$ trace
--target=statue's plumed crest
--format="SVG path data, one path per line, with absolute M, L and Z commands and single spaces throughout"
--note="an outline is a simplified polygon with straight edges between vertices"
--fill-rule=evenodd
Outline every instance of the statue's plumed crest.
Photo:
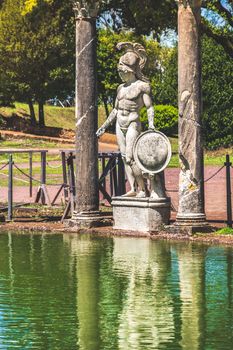
M 120 50 L 124 49 L 126 53 L 128 52 L 132 52 L 136 54 L 139 58 L 139 65 L 141 70 L 143 69 L 147 61 L 147 56 L 145 48 L 140 44 L 138 43 L 125 42 L 121 42 L 117 44 L 117 49 Z

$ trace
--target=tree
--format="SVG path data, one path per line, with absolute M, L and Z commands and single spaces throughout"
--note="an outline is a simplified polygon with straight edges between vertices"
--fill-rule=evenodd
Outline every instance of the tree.
M 177 9 L 176 0 L 143 0 L 110 0 L 105 7 L 102 8 L 102 14 L 109 10 L 109 13 L 112 17 L 112 22 L 117 30 L 123 27 L 133 28 L 136 34 L 142 34 L 149 35 L 151 34 L 159 40 L 162 33 L 168 29 L 177 29 Z M 202 0 L 202 19 L 201 30 L 208 36 L 213 38 L 217 43 L 221 45 L 228 54 L 233 58 L 233 4 L 232 0 Z M 191 3 L 191 0 L 185 0 L 187 1 Z
M 233 144 L 233 60 L 229 57 L 221 46 L 216 45 L 213 39 L 204 36 L 202 41 L 203 53 L 202 61 L 203 61 L 202 77 L 203 85 L 203 122 L 206 144 L 207 148 L 218 148 L 222 146 L 228 146 Z
M 203 8 L 207 11 L 203 12 L 201 27 L 202 31 L 208 36 L 215 40 L 219 44 L 220 44 L 228 55 L 233 58 L 233 0 L 213 0 L 211 1 L 203 0 Z
M 97 54 L 98 60 L 98 82 L 99 98 L 105 107 L 106 115 L 109 115 L 109 104 L 113 105 L 116 94 L 116 89 L 121 82 L 117 70 L 118 61 L 123 52 L 119 52 L 116 48 L 117 44 L 122 41 L 132 41 L 141 43 L 146 49 L 148 60 L 143 73 L 149 78 L 152 88 L 152 95 L 156 104 L 160 102 L 159 97 L 161 82 L 163 79 L 163 72 L 173 50 L 166 48 L 162 48 L 156 41 L 151 38 L 147 38 L 141 35 L 137 36 L 133 31 L 121 31 L 119 34 L 110 29 L 100 29 L 98 36 L 98 50 Z
M 209 38 L 205 35 L 202 39 L 202 80 L 203 102 L 203 127 L 205 139 L 205 146 L 212 149 L 224 146 L 233 145 L 233 61 L 220 45 L 216 45 L 214 39 Z M 157 100 L 159 104 L 169 104 L 175 106 L 177 105 L 177 97 L 178 93 L 177 88 L 177 48 L 174 48 L 171 53 L 170 57 L 165 64 L 161 81 L 158 87 L 158 96 Z
M 45 100 L 53 94 L 57 94 L 61 95 L 71 91 L 73 86 L 74 68 L 74 42 L 73 19 L 72 8 L 69 3 L 65 3 L 61 0 L 48 1 L 38 0 L 35 7 L 29 1 L 17 0 L 5 0 L 0 11 L 0 64 L 1 68 L 14 83 L 17 97 L 28 101 L 32 117 L 33 115 L 33 109 L 32 100 L 34 99 L 38 102 L 39 108 L 39 125 L 44 126 L 44 106 Z

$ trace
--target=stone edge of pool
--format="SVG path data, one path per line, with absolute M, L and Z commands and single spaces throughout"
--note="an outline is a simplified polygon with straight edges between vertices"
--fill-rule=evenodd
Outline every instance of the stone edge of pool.
M 105 237 L 117 236 L 120 237 L 134 237 L 138 238 L 142 237 L 147 238 L 154 240 L 165 239 L 163 240 L 182 241 L 197 242 L 201 243 L 233 245 L 233 235 L 215 235 L 212 233 L 197 233 L 193 235 L 184 234 L 172 233 L 165 230 L 161 230 L 160 232 L 144 232 L 130 231 L 118 230 L 114 229 L 110 226 L 106 226 L 102 227 L 74 230 L 68 227 L 64 227 L 64 225 L 59 222 L 20 222 L 8 222 L 0 224 L 0 234 L 8 232 L 14 232 L 20 234 L 26 234 L 30 233 L 39 234 L 43 233 L 50 234 L 59 234 L 63 233 L 75 235 L 78 234 L 88 234 Z M 220 227 L 216 227 L 217 230 Z

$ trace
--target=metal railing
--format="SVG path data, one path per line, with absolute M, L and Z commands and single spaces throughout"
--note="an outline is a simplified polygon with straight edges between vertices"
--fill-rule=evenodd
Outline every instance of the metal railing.
M 0 150 L 0 154 L 8 154 L 8 160 L 4 164 L 0 164 L 0 172 L 8 167 L 8 174 L 0 173 L 8 178 L 8 200 L 7 209 L 8 213 L 7 218 L 12 221 L 13 216 L 13 207 L 14 209 L 13 198 L 14 187 L 13 185 L 14 179 L 22 181 L 29 184 L 29 189 L 30 197 L 32 197 L 33 182 L 38 184 L 37 194 L 35 200 L 36 204 L 40 202 L 44 205 L 54 205 L 60 194 L 63 192 L 65 203 L 65 209 L 62 217 L 62 221 L 75 210 L 75 163 L 74 165 L 75 154 L 75 150 L 60 150 L 60 157 L 61 163 L 55 166 L 48 163 L 46 158 L 48 150 Z M 98 155 L 100 176 L 98 181 L 100 196 L 100 200 L 111 204 L 112 196 L 120 196 L 126 192 L 126 184 L 124 166 L 120 152 L 113 152 L 111 153 L 99 153 Z M 206 184 L 226 168 L 226 206 L 227 226 L 232 227 L 232 202 L 231 187 L 232 163 L 227 153 L 225 163 L 220 167 L 204 181 Z M 50 184 L 59 187 L 52 200 L 50 198 L 50 194 L 48 190 L 46 182 L 47 178 L 47 172 L 46 167 L 57 168 L 62 168 L 62 180 L 60 184 Z M 28 153 L 29 157 L 29 169 L 28 173 L 13 160 L 13 155 L 17 153 Z M 33 153 L 40 153 L 40 179 L 33 178 Z M 14 169 L 21 173 L 26 179 L 20 179 L 14 176 Z M 167 192 L 178 192 L 178 188 L 166 189 Z M 172 208 L 175 212 L 177 210 L 172 202 Z
M 34 202 L 37 203 L 41 202 L 42 204 L 51 206 L 54 205 L 61 192 L 63 192 L 65 203 L 65 208 L 62 220 L 67 217 L 70 212 L 72 214 L 75 208 L 75 163 L 74 165 L 75 154 L 75 150 L 60 150 L 60 154 L 61 164 L 54 166 L 47 161 L 47 154 L 48 150 L 0 150 L 0 154 L 8 154 L 8 160 L 0 167 L 0 171 L 8 167 L 8 174 L 0 173 L 0 174 L 7 177 L 8 181 L 8 213 L 7 217 L 9 221 L 13 218 L 13 207 L 19 207 L 20 204 L 14 205 L 13 201 L 14 185 L 14 180 L 19 180 L 29 185 L 29 192 L 31 198 L 32 196 L 33 182 L 38 184 L 37 192 Z M 112 196 L 121 195 L 125 193 L 125 175 L 123 162 L 119 152 L 113 153 L 99 153 L 98 157 L 99 161 L 99 168 L 100 176 L 98 181 L 100 194 L 102 200 L 106 200 L 110 205 Z M 55 169 L 62 168 L 62 183 L 58 184 L 51 184 L 48 186 L 57 186 L 59 187 L 52 200 L 46 183 L 47 179 L 47 167 Z M 13 156 L 17 153 L 28 153 L 29 157 L 29 170 L 28 174 L 19 164 L 16 164 Z M 40 179 L 33 178 L 33 153 L 40 153 Z M 25 179 L 14 176 L 14 169 L 16 169 Z M 5 208 L 0 208 L 0 211 L 5 211 Z

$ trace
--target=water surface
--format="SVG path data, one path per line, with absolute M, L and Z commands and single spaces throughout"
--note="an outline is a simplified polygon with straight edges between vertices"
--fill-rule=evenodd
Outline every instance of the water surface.
M 25 235 L 3 234 L 0 238 L 0 349 L 11 349 L 70 350 L 74 349 L 87 350 L 149 350 L 153 349 L 176 350 L 180 349 L 191 350 L 231 350 L 233 346 L 233 270 L 233 252 L 231 248 L 211 247 L 189 243 L 154 242 L 147 239 L 123 238 L 101 238 L 71 235 Z

